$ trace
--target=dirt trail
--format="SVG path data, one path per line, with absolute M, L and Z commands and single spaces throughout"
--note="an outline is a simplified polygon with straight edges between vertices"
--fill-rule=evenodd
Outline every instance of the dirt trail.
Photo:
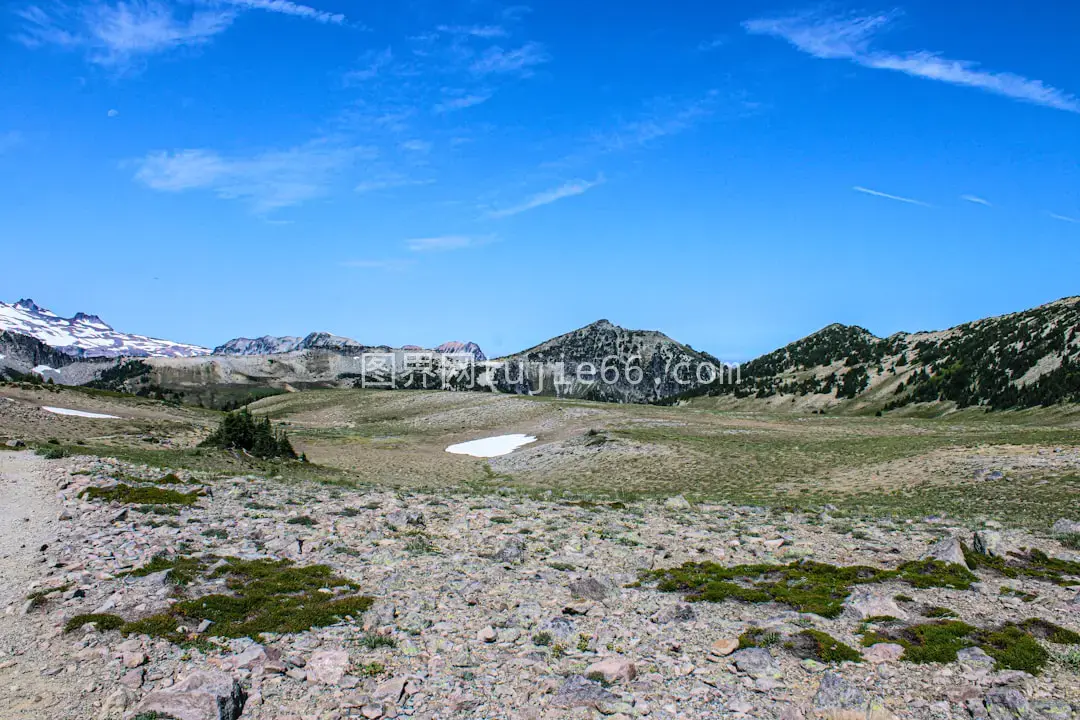
M 46 470 L 47 462 L 30 452 L 6 452 L 0 452 L 0 708 L 0 717 L 13 720 L 49 717 L 63 694 L 77 692 L 76 688 L 66 688 L 63 680 L 39 672 L 48 660 L 41 653 L 41 649 L 48 646 L 48 640 L 28 628 L 20 610 L 26 598 L 30 581 L 41 574 L 42 545 L 52 543 L 61 505 Z
M 49 483 L 45 471 L 47 462 L 30 452 L 1 452 L 0 457 L 0 578 L 5 579 L 0 585 L 0 607 L 5 607 L 26 595 L 27 582 L 38 574 L 34 566 L 42 559 L 40 547 L 50 541 L 61 506 L 56 496 L 56 489 Z

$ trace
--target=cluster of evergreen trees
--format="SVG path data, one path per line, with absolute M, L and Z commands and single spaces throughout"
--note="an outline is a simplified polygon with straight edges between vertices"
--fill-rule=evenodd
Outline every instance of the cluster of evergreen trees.
M 228 413 L 224 416 L 218 429 L 202 442 L 201 446 L 244 450 L 257 457 L 264 458 L 278 458 L 295 459 L 297 455 L 284 431 L 276 431 L 272 428 L 269 418 L 256 419 L 245 407 L 238 411 Z

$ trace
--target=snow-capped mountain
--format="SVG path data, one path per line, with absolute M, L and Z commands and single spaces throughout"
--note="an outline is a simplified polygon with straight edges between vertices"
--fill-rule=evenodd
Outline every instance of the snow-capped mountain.
M 390 349 L 387 345 L 366 346 L 352 339 L 323 332 L 314 332 L 302 338 L 293 336 L 264 336 L 257 338 L 235 338 L 213 349 L 213 355 L 259 355 L 278 354 L 313 349 L 319 349 L 356 355 L 367 352 L 385 351 Z M 469 353 L 480 362 L 487 358 L 477 344 L 470 342 L 451 341 L 436 347 L 435 352 L 447 354 Z M 422 351 L 421 346 L 407 345 L 399 349 L 410 351 Z
M 210 352 L 207 348 L 144 336 L 118 332 L 98 317 L 80 312 L 70 318 L 63 318 L 48 310 L 39 306 L 30 299 L 23 299 L 14 304 L 0 303 L 0 329 L 36 338 L 50 347 L 75 357 L 187 357 L 206 354 Z

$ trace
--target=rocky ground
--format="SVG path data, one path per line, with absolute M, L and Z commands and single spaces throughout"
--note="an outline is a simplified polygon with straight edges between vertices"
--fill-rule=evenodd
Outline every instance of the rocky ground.
M 985 628 L 1035 617 L 1080 631 L 1080 577 L 1011 577 L 980 566 L 970 589 L 918 588 L 899 580 L 858 586 L 837 617 L 826 618 L 772 602 L 692 602 L 640 579 L 643 571 L 707 561 L 728 565 L 806 561 L 891 569 L 927 555 L 964 563 L 955 538 L 999 556 L 1007 549 L 1036 548 L 1066 563 L 1080 560 L 1047 530 L 1035 535 L 993 523 L 975 529 L 943 517 L 894 521 L 688 503 L 680 497 L 624 504 L 571 503 L 516 495 L 426 494 L 299 483 L 255 477 L 192 477 L 184 472 L 170 484 L 155 482 L 163 472 L 85 456 L 49 461 L 19 450 L 0 453 L 0 604 L 0 717 L 85 719 L 174 717 L 188 719 L 487 718 L 811 718 L 1039 718 L 1067 720 L 1080 716 L 1080 657 L 1075 648 L 1040 641 L 1053 657 L 1038 676 L 999 667 L 978 647 L 961 650 L 955 663 L 911 664 L 895 642 L 861 648 L 862 631 L 885 615 L 912 622 L 931 622 L 932 608 L 948 608 L 966 623 Z M 184 587 L 177 569 L 129 575 L 158 558 L 183 558 L 221 568 L 221 558 L 290 560 L 301 566 L 325 564 L 373 600 L 367 611 L 314 630 L 222 640 L 208 620 L 181 629 L 182 642 L 71 619 L 92 613 L 138 621 L 204 591 L 223 591 L 212 572 Z M 125 504 L 82 496 L 89 487 L 108 488 L 119 483 L 200 495 L 193 505 Z M 863 652 L 862 660 L 827 663 L 799 657 L 785 642 L 810 628 Z M 745 647 L 753 629 L 772 639 L 761 647 Z M 319 591 L 337 598 L 338 579 Z M 1080 531 L 1066 522 L 1058 532 Z

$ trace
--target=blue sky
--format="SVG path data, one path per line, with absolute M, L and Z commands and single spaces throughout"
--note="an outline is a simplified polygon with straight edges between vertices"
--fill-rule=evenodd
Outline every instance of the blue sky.
M 448 339 L 475 340 L 491 354 L 510 352 L 603 317 L 625 326 L 656 329 L 729 360 L 746 360 L 835 321 L 862 325 L 879 334 L 941 327 L 1076 294 L 1080 251 L 1080 5 L 958 1 L 876 5 L 777 3 L 536 2 L 528 6 L 486 1 L 225 0 L 11 1 L 0 10 L 0 226 L 5 258 L 0 299 L 30 297 L 59 313 L 94 312 L 120 329 L 213 346 L 234 336 L 331 331 L 371 343 L 434 345 Z

